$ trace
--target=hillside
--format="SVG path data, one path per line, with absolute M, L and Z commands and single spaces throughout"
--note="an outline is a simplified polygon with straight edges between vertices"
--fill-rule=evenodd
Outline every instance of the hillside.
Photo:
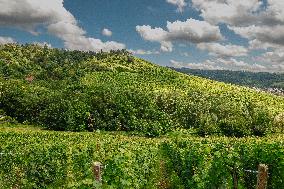
M 103 130 L 108 131 L 124 131 L 144 134 L 148 136 L 157 136 L 174 130 L 189 129 L 201 135 L 219 134 L 230 136 L 263 135 L 270 132 L 279 131 L 284 126 L 279 118 L 284 110 L 284 98 L 261 92 L 257 92 L 248 88 L 236 86 L 184 74 L 156 65 L 135 57 L 124 51 L 113 51 L 109 53 L 100 53 L 69 51 L 31 45 L 17 45 L 5 45 L 0 47 L 0 74 L 1 94 L 0 98 L 1 120 L 8 120 L 8 116 L 17 121 L 41 126 L 50 130 L 85 131 Z
M 255 87 L 263 89 L 273 88 L 277 88 L 283 90 L 284 90 L 284 74 L 277 73 L 259 72 L 238 71 L 222 70 L 202 70 L 186 68 L 170 68 L 180 72 L 190 74 L 206 78 L 223 82 L 228 83 L 245 86 L 251 87 Z

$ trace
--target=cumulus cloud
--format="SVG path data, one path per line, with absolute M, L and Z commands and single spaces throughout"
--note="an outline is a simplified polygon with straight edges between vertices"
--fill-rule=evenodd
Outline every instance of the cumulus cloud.
M 185 1 L 186 0 L 166 0 L 167 2 L 178 7 L 178 9 L 176 9 L 180 12 L 183 12 L 185 6 L 186 8 L 187 4 Z
M 252 64 L 247 63 L 241 60 L 237 60 L 233 58 L 228 58 L 226 59 L 222 58 L 218 58 L 216 59 L 210 60 L 206 60 L 202 62 L 196 63 L 188 63 L 171 60 L 170 63 L 175 67 L 184 67 L 194 69 L 213 70 L 240 70 L 256 72 L 269 71 L 273 72 L 274 70 L 275 72 L 275 67 L 267 67 L 263 65 L 257 64 L 256 63 Z
M 161 52 L 157 51 L 153 51 L 140 49 L 135 50 L 131 49 L 127 51 L 131 52 L 132 54 L 139 55 L 147 55 L 158 54 Z
M 31 31 L 34 30 L 37 25 L 42 24 L 48 24 L 53 23 L 64 20 L 69 23 L 76 23 L 76 21 L 72 14 L 66 10 L 63 6 L 63 0 L 51 0 L 47 1 L 41 0 L 0 0 L 0 7 L 1 5 L 0 14 L 0 25 L 10 25 L 23 28 Z
M 84 51 L 88 50 L 89 51 L 93 51 L 97 52 L 101 50 L 106 51 L 114 50 L 125 49 L 125 45 L 123 44 L 112 41 L 110 41 L 104 42 L 99 39 L 92 38 L 88 38 L 84 36 L 79 36 L 75 38 L 68 36 L 67 37 L 64 45 L 70 49 L 72 49 Z
M 219 27 L 210 24 L 205 21 L 203 21 L 192 19 L 188 19 L 184 22 L 180 21 L 171 22 L 167 22 L 168 36 L 169 40 L 174 41 L 178 40 L 182 41 L 186 41 L 194 43 L 198 43 L 216 41 L 222 39 L 222 36 Z
M 172 52 L 173 50 L 173 46 L 172 42 L 168 41 L 162 41 L 160 42 L 161 44 L 161 51 L 164 52 Z
M 63 0 L 51 0 L 47 1 L 43 0 L 0 0 L 0 25 L 9 26 L 20 28 L 28 31 L 34 34 L 39 34 L 37 29 L 41 26 L 46 27 L 48 32 L 58 37 L 63 40 L 66 48 L 73 50 L 96 51 L 101 50 L 108 51 L 111 49 L 120 49 L 125 48 L 124 44 L 112 41 L 103 42 L 99 39 L 91 38 L 86 36 L 86 31 L 79 26 L 76 19 L 69 11 L 65 9 L 63 4 Z
M 234 70 L 242 70 L 255 72 L 272 71 L 269 67 L 260 64 L 254 63 L 255 64 L 250 64 L 241 60 L 237 60 L 233 58 L 227 59 L 218 58 L 217 60 L 218 64 L 221 64 L 225 66 L 229 69 Z M 273 71 L 275 71 L 274 69 Z
M 232 57 L 237 56 L 235 57 L 243 56 L 247 56 L 248 52 L 248 49 L 242 46 L 234 45 L 228 44 L 230 45 L 222 45 L 218 43 L 201 43 L 197 45 L 198 48 L 202 50 L 207 50 L 211 55 L 221 57 Z
M 275 45 L 279 45 L 284 46 L 284 25 L 268 26 L 259 26 L 251 25 L 253 26 L 241 27 L 229 27 L 231 30 L 243 37 L 252 40 L 256 40 L 261 43 L 263 43 L 267 45 L 270 44 L 269 46 L 272 47 Z
M 233 58 L 226 59 L 220 58 L 219 57 L 216 61 L 219 63 L 220 63 L 227 66 L 237 67 L 244 68 L 252 66 L 250 65 L 249 64 L 245 62 L 240 60 L 240 61 L 237 60 Z
M 272 64 L 276 66 L 276 65 L 280 65 L 284 66 L 284 48 L 283 48 L 281 49 L 280 49 L 268 51 L 264 53 L 263 53 L 261 57 L 259 57 L 259 60 L 262 61 Z
M 4 37 L 0 36 L 0 44 L 6 44 L 11 43 L 15 43 L 14 39 L 10 37 Z
M 110 29 L 104 28 L 102 31 L 102 35 L 109 37 L 112 36 L 112 31 L 108 30 Z
M 249 43 L 249 48 L 250 50 L 261 49 L 267 49 L 271 47 L 274 47 L 274 45 L 272 45 L 269 43 L 263 43 L 257 39 L 252 39 L 254 40 L 250 40 Z
M 157 27 L 158 28 L 152 28 L 152 27 L 148 25 L 138 26 L 140 25 L 136 26 L 136 31 L 140 34 L 143 39 L 150 41 L 162 41 L 166 39 L 167 37 L 168 32 L 167 32 L 161 28 Z
M 172 42 L 189 42 L 197 44 L 198 43 L 217 41 L 222 39 L 222 36 L 219 27 L 210 24 L 205 21 L 203 21 L 192 19 L 188 19 L 184 22 L 180 21 L 171 22 L 167 22 L 167 30 L 160 28 L 152 28 L 151 26 L 147 25 L 140 26 L 136 26 L 136 31 L 140 34 L 143 39 L 154 42 L 159 42 L 161 45 L 161 51 L 172 51 L 173 47 Z
M 52 45 L 50 43 L 46 42 L 36 42 L 38 41 L 32 43 L 35 45 L 39 45 L 37 46 L 45 47 L 52 48 Z
M 206 70 L 223 70 L 226 69 L 217 65 L 216 64 L 216 63 L 210 60 L 207 60 L 202 63 L 188 63 L 172 60 L 170 60 L 170 64 L 175 67 L 180 68 L 184 67 L 185 68 L 197 69 Z
M 171 63 L 179 66 L 183 66 L 198 69 L 225 69 L 236 70 L 259 71 L 280 72 L 284 72 L 284 1 L 276 0 L 237 0 L 192 0 L 192 6 L 198 10 L 201 16 L 207 24 L 213 25 L 224 24 L 234 33 L 247 40 L 249 45 L 248 47 L 230 44 L 223 45 L 213 40 L 204 40 L 203 42 L 191 40 L 190 41 L 196 44 L 198 49 L 206 51 L 211 55 L 216 56 L 213 59 L 197 63 L 185 63 L 172 60 Z M 182 32 L 180 21 L 176 21 L 177 24 L 172 24 L 172 29 L 170 29 L 170 24 L 167 25 L 166 41 L 174 42 L 177 41 L 187 41 L 188 34 L 192 32 L 189 28 L 183 27 L 185 32 Z M 259 49 L 264 49 L 265 51 L 262 55 L 258 55 L 255 57 L 248 57 L 250 50 L 256 50 Z M 245 57 L 248 62 L 232 57 Z M 174 33 L 176 35 L 170 35 L 170 33 Z M 204 28 L 202 31 L 206 31 Z
M 218 24 L 222 23 L 226 24 L 229 29 L 243 38 L 248 40 L 249 44 L 249 50 L 263 49 L 267 51 L 260 56 L 255 58 L 255 60 L 260 61 L 265 64 L 268 71 L 276 71 L 283 70 L 284 64 L 283 58 L 284 42 L 284 1 L 276 0 L 249 0 L 251 1 L 243 0 L 192 0 L 193 7 L 200 11 L 200 16 L 206 21 L 212 24 Z M 208 45 L 202 48 L 206 49 L 210 52 Z
M 201 16 L 207 21 L 214 24 L 223 23 L 227 24 L 231 26 L 239 26 L 243 27 L 253 25 L 264 25 L 268 26 L 283 25 L 284 23 L 284 1 L 276 0 L 267 0 L 266 5 L 264 0 L 237 0 L 239 1 L 231 0 L 192 0 L 193 7 L 194 7 L 201 12 Z
M 214 24 L 221 23 L 226 23 L 232 25 L 241 25 L 246 24 L 244 25 L 250 24 L 250 23 L 255 21 L 257 17 L 257 15 L 255 14 L 262 4 L 262 2 L 258 0 L 204 0 L 192 0 L 192 6 L 201 11 L 201 16 L 207 21 Z

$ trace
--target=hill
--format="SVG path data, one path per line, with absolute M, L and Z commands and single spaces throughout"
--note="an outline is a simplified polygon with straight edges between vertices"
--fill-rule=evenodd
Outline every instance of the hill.
M 22 45 L 10 44 L 0 46 L 0 85 L 1 89 L 0 106 L 3 121 L 9 117 L 19 122 L 35 124 L 52 130 L 83 131 L 103 130 L 108 131 L 124 131 L 144 134 L 150 136 L 155 136 L 176 130 L 189 129 L 201 135 L 218 134 L 230 136 L 263 135 L 282 129 L 281 114 L 284 110 L 284 98 L 262 92 L 258 92 L 244 87 L 240 87 L 184 74 L 151 63 L 133 56 L 126 51 L 113 51 L 109 53 L 102 52 L 98 53 L 60 50 L 34 45 Z
M 284 74 L 277 73 L 259 72 L 238 71 L 222 70 L 202 70 L 186 68 L 170 68 L 172 69 L 182 73 L 190 74 L 206 78 L 223 82 L 228 83 L 240 85 L 244 86 L 253 87 L 264 89 L 268 89 L 277 88 L 281 90 L 284 90 Z

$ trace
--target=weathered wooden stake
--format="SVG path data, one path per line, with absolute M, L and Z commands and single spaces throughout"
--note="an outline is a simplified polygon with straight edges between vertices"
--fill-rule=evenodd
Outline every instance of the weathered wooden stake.
M 93 162 L 92 168 L 94 176 L 96 181 L 100 183 L 102 182 L 102 176 L 101 178 L 102 169 L 101 171 L 102 167 L 102 164 L 99 162 Z
M 233 179 L 234 185 L 234 189 L 238 189 L 238 179 L 237 170 L 234 166 L 233 173 Z
M 258 168 L 258 172 L 257 185 L 256 189 L 266 189 L 267 185 L 268 175 L 268 166 L 264 164 L 259 164 Z

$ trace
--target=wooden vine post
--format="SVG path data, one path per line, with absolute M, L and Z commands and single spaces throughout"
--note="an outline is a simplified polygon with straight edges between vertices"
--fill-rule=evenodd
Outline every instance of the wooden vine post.
M 233 181 L 234 187 L 232 188 L 237 189 L 238 189 L 238 177 L 237 170 L 234 166 L 233 171 Z
M 93 162 L 92 168 L 95 179 L 98 183 L 101 183 L 102 181 L 102 175 L 101 177 L 102 171 L 102 164 L 99 162 Z
M 257 185 L 256 189 L 266 189 L 267 185 L 268 177 L 268 166 L 264 164 L 259 164 L 258 168 L 258 172 Z

